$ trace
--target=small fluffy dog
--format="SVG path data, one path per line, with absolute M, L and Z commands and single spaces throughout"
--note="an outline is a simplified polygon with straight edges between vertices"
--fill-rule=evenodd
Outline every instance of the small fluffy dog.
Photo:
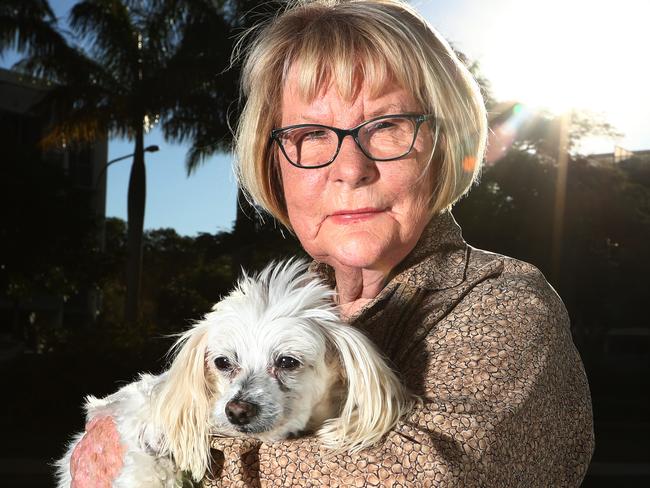
M 143 374 L 139 380 L 102 399 L 86 397 L 86 419 L 109 415 L 114 419 L 122 442 L 127 448 L 123 468 L 114 483 L 114 487 L 178 487 L 184 471 L 198 482 L 209 468 L 211 435 L 251 436 L 270 442 L 313 431 L 325 448 L 338 452 L 360 450 L 373 444 L 392 428 L 410 403 L 409 395 L 373 344 L 359 331 L 340 321 L 333 300 L 333 291 L 300 261 L 289 261 L 282 264 L 271 265 L 255 277 L 244 276 L 234 291 L 219 303 L 199 322 L 181 336 L 172 349 L 174 358 L 169 370 L 157 376 Z M 66 455 L 58 463 L 58 488 L 70 487 L 70 459 L 72 451 L 82 437 L 82 432 L 73 439 Z

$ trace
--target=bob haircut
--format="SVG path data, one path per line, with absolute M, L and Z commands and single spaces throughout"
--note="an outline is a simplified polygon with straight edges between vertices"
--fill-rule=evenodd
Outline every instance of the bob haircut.
M 333 80 L 342 98 L 350 100 L 354 97 L 362 80 L 377 95 L 389 82 L 394 82 L 411 94 L 424 113 L 435 113 L 435 122 L 431 125 L 436 141 L 425 172 L 431 165 L 434 189 L 430 204 L 431 216 L 450 207 L 467 192 L 479 175 L 487 138 L 487 119 L 484 103 L 477 83 L 447 42 L 411 7 L 399 0 L 294 0 L 270 22 L 250 30 L 239 40 L 234 59 L 243 54 L 241 96 L 246 100 L 235 135 L 234 144 L 238 182 L 248 199 L 272 215 L 290 229 L 275 145 L 270 143 L 270 133 L 281 121 L 281 99 L 289 69 L 297 64 L 300 72 L 299 89 L 304 100 L 311 101 Z M 253 33 L 254 39 L 243 49 L 243 42 Z

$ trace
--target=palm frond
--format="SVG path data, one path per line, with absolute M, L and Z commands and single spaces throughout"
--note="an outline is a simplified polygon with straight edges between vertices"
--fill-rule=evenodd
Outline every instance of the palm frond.
M 77 48 L 62 42 L 53 49 L 54 55 L 40 53 L 25 57 L 13 66 L 16 70 L 42 79 L 53 84 L 63 84 L 79 86 L 88 85 L 99 85 L 117 92 L 122 89 L 121 85 L 104 66 L 91 58 Z
M 117 0 L 82 0 L 71 9 L 69 21 L 71 28 L 79 35 L 91 43 L 91 55 L 99 61 L 123 83 L 131 83 L 138 78 L 138 68 L 141 57 L 142 39 L 132 20 L 130 13 L 123 1 Z
M 47 131 L 45 135 L 40 142 L 41 146 L 45 148 L 53 148 L 82 143 L 91 143 L 106 137 L 114 124 L 114 115 L 109 107 L 79 107 L 74 110 L 68 111 L 65 117 L 60 117 Z
M 196 93 L 192 97 L 186 96 L 174 109 L 169 111 L 169 115 L 162 120 L 162 128 L 165 136 L 171 140 L 180 143 L 191 142 L 195 139 L 201 139 L 201 144 L 205 146 L 207 142 L 221 146 L 229 144 L 232 138 L 231 128 L 237 115 L 234 110 L 229 110 L 228 97 L 224 94 L 213 92 L 211 93 Z M 211 136 L 212 141 L 208 141 Z
M 46 139 L 46 144 L 88 140 L 100 133 L 132 137 L 146 113 L 160 120 L 165 137 L 169 140 L 191 144 L 186 163 L 189 175 L 214 152 L 229 150 L 232 139 L 231 126 L 238 115 L 238 69 L 228 70 L 232 48 L 236 40 L 233 36 L 233 24 L 241 23 L 239 5 L 231 0 L 80 0 L 70 11 L 70 26 L 76 35 L 71 41 L 62 33 L 44 0 L 6 0 L 7 5 L 38 4 L 43 8 L 31 11 L 33 18 L 28 16 L 28 9 L 19 9 L 24 16 L 17 25 L 15 15 L 9 20 L 9 8 L 4 5 L 0 10 L 0 39 L 21 32 L 24 46 L 30 45 L 29 55 L 16 66 L 21 71 L 47 80 L 52 87 L 47 103 L 55 103 L 58 123 Z M 243 1 L 247 9 L 260 0 Z
M 0 54 L 7 49 L 13 49 L 22 53 L 51 53 L 53 47 L 60 43 L 60 35 L 57 24 L 57 20 L 47 1 L 43 0 L 4 0 L 0 6 Z
M 208 158 L 214 155 L 218 152 L 225 152 L 225 148 L 219 144 L 209 143 L 202 145 L 200 141 L 196 140 L 194 145 L 191 146 L 186 155 L 185 164 L 187 176 L 191 176 L 200 166 L 206 162 Z

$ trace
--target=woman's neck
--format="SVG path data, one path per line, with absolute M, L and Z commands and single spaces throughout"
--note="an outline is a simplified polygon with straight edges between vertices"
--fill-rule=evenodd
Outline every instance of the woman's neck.
M 336 286 L 339 306 L 341 311 L 342 318 L 347 320 L 356 314 L 357 312 L 378 295 L 383 288 L 388 278 L 388 273 L 380 271 L 359 268 L 339 267 L 335 267 Z

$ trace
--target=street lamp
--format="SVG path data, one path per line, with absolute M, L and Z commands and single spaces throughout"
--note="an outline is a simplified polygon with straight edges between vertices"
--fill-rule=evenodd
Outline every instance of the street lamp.
M 127 155 L 116 158 L 109 161 L 104 165 L 101 171 L 96 180 L 94 187 L 96 189 L 109 166 L 115 163 L 128 158 L 133 157 L 136 153 L 132 153 Z M 144 152 L 155 152 L 159 151 L 159 145 L 150 145 L 144 148 Z

